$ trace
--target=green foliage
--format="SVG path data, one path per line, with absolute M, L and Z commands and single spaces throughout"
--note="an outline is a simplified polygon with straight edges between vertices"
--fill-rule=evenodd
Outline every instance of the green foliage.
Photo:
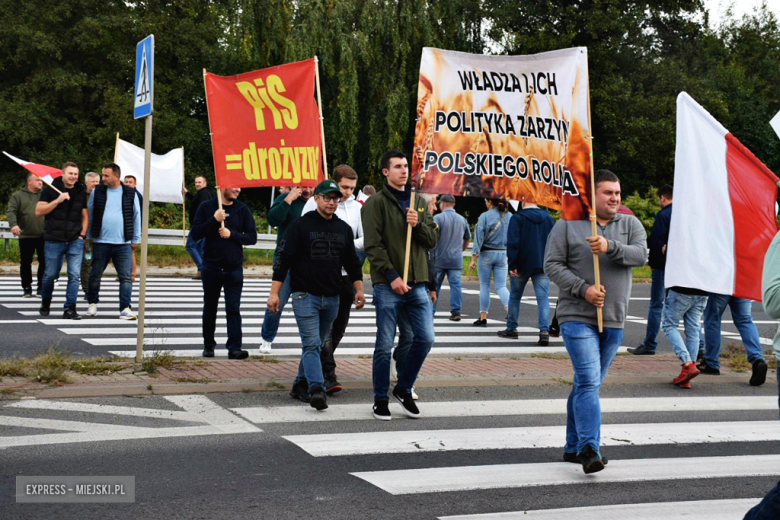
M 643 225 L 649 237 L 656 215 L 661 209 L 660 203 L 656 194 L 656 190 L 651 189 L 647 191 L 646 195 L 642 198 L 637 191 L 623 199 L 622 203 L 627 207 L 633 211 L 635 215 Z

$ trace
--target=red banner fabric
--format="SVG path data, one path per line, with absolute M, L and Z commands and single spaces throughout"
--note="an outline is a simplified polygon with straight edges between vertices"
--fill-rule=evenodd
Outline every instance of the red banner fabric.
M 266 187 L 275 186 L 314 186 L 323 179 L 321 152 L 322 139 L 318 108 L 314 96 L 316 62 L 311 59 L 227 77 L 218 76 L 205 72 L 205 84 L 217 184 L 222 188 Z

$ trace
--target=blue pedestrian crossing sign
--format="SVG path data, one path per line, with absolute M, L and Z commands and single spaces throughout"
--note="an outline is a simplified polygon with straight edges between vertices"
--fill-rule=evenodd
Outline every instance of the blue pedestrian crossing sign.
M 137 44 L 136 55 L 136 64 L 134 98 L 134 119 L 145 117 L 151 115 L 153 111 L 153 93 L 154 49 L 154 36 L 150 35 Z

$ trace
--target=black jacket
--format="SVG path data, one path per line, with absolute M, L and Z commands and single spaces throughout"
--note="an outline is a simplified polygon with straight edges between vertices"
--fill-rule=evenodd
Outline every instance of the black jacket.
M 245 204 L 237 200 L 230 205 L 222 205 L 227 215 L 225 225 L 231 232 L 230 239 L 224 239 L 219 235 L 220 223 L 213 217 L 219 206 L 218 200 L 215 198 L 201 203 L 190 233 L 194 240 L 205 239 L 203 258 L 203 263 L 208 267 L 219 269 L 230 269 L 243 267 L 243 246 L 257 244 L 257 232 L 253 216 L 249 207 Z
M 289 270 L 292 292 L 303 292 L 318 296 L 335 296 L 339 294 L 343 283 L 341 272 L 343 266 L 351 283 L 362 279 L 362 268 L 354 247 L 354 237 L 351 227 L 335 215 L 329 220 L 321 216 L 318 211 L 311 211 L 290 223 L 279 246 L 276 262 L 274 266 L 273 280 L 283 282 Z
M 650 237 L 648 240 L 649 256 L 648 265 L 655 270 L 665 270 L 666 254 L 663 250 L 663 246 L 667 244 L 668 242 L 672 212 L 672 204 L 668 204 L 665 208 L 661 209 L 657 215 L 653 225 Z
M 61 203 L 45 216 L 44 227 L 44 241 L 69 242 L 78 239 L 82 231 L 82 211 L 87 209 L 87 195 L 85 186 L 78 182 L 71 189 L 66 189 L 60 176 L 53 181 L 52 185 L 64 193 L 68 192 L 71 198 Z M 41 191 L 40 202 L 52 202 L 60 196 L 56 191 L 47 186 Z
M 202 203 L 214 198 L 214 193 L 207 187 L 205 187 L 193 195 L 189 190 L 186 194 L 187 199 L 191 201 L 189 217 L 191 229 L 194 225 L 195 219 L 199 208 Z

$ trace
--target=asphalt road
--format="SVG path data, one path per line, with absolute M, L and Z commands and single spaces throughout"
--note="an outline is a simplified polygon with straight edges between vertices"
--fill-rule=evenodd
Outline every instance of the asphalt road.
M 6 282 L 0 288 L 0 357 L 29 356 L 55 345 L 76 355 L 91 356 L 105 355 L 110 351 L 134 350 L 136 344 L 117 346 L 112 343 L 112 335 L 99 335 L 66 334 L 57 326 L 43 324 L 35 311 L 39 300 L 22 299 L 13 277 L 0 277 L 0 282 Z M 495 295 L 491 302 L 491 331 L 468 326 L 478 315 L 478 283 L 468 281 L 464 285 L 462 335 L 478 338 L 470 347 L 476 350 L 483 347 L 532 345 L 536 343 L 532 333 L 525 343 L 497 338 L 493 329 L 503 326 L 505 313 Z M 623 341 L 624 346 L 635 346 L 641 343 L 645 333 L 650 288 L 650 284 L 634 284 Z M 163 348 L 188 349 L 198 350 L 201 346 L 198 319 L 200 309 L 198 301 L 202 294 L 195 281 L 177 294 L 193 298 L 195 303 L 189 303 L 190 333 L 183 344 L 167 345 Z M 769 349 L 778 324 L 766 316 L 760 303 L 754 303 L 753 313 L 765 350 Z M 100 318 L 117 325 L 132 325 L 116 319 L 114 309 L 116 296 L 108 296 L 100 306 Z M 536 307 L 528 302 L 521 306 L 520 327 L 536 327 Z M 241 311 L 244 318 L 262 319 L 265 297 L 258 293 L 259 297 L 251 309 L 246 307 Z M 452 335 L 438 334 L 436 347 L 464 346 L 463 340 Z M 260 326 L 257 321 L 244 326 L 244 338 L 258 338 Z M 364 348 L 372 346 L 374 333 L 364 331 L 356 334 Z M 449 307 L 448 290 L 443 290 L 438 311 L 448 315 Z M 737 333 L 736 328 L 730 323 L 731 317 L 728 309 L 723 318 L 723 331 Z M 297 332 L 292 321 L 289 326 L 291 344 L 275 344 L 275 348 L 283 346 L 295 347 Z M 672 353 L 662 331 L 659 335 L 659 352 Z M 55 297 L 50 318 L 59 318 L 61 303 Z M 89 327 L 92 319 L 85 316 L 81 321 L 68 324 L 73 327 Z M 739 343 L 739 336 L 724 337 L 724 343 Z M 529 282 L 524 295 L 533 300 L 533 289 Z M 92 345 L 88 341 L 103 337 L 105 345 Z M 453 325 L 443 316 L 437 327 Z M 365 330 L 371 327 L 371 314 L 366 314 Z M 86 303 L 79 300 L 79 312 L 86 313 Z M 249 348 L 258 348 L 258 343 L 250 341 L 244 344 Z M 183 317 L 171 316 L 169 320 L 175 325 Z M 551 285 L 551 298 L 557 296 L 557 287 Z M 170 303 L 171 314 L 176 314 L 176 304 Z M 18 304 L 29 305 L 25 308 L 9 307 Z M 369 313 L 373 310 L 368 304 L 363 312 Z M 245 297 L 250 297 L 245 285 Z M 370 283 L 365 290 L 370 293 Z M 171 328 L 172 333 L 181 329 Z M 104 330 L 117 327 L 106 326 Z
M 420 439 L 458 429 L 486 433 L 495 428 L 562 427 L 566 417 L 558 412 L 518 415 L 524 406 L 508 405 L 499 416 L 402 419 L 383 422 L 370 419 L 370 393 L 366 390 L 348 391 L 330 401 L 331 409 L 321 414 L 290 400 L 285 392 L 210 395 L 206 398 L 237 417 L 244 417 L 234 409 L 281 407 L 283 411 L 309 412 L 306 422 L 243 422 L 258 432 L 84 442 L 47 445 L 31 439 L 52 430 L 3 426 L 0 430 L 0 444 L 26 438 L 30 443 L 0 450 L 0 517 L 12 519 L 52 518 L 279 519 L 322 518 L 349 519 L 431 519 L 451 515 L 624 504 L 750 499 L 761 497 L 777 481 L 774 475 L 713 478 L 697 474 L 697 466 L 707 464 L 710 457 L 780 455 L 780 441 L 710 442 L 707 425 L 722 420 L 734 426 L 735 436 L 755 422 L 777 421 L 776 388 L 771 383 L 761 388 L 723 384 L 697 387 L 698 397 L 736 396 L 745 402 L 762 397 L 772 402 L 766 409 L 747 411 L 675 411 L 604 413 L 604 426 L 632 424 L 650 429 L 653 424 L 701 423 L 701 438 L 694 442 L 648 445 L 626 439 L 624 446 L 604 447 L 603 452 L 611 461 L 605 470 L 589 480 L 578 474 L 573 482 L 519 487 L 507 482 L 494 489 L 428 492 L 395 495 L 353 473 L 446 468 L 455 477 L 475 466 L 502 467 L 507 464 L 545 464 L 544 469 L 563 466 L 574 475 L 578 466 L 557 464 L 562 454 L 562 436 L 553 436 L 549 447 L 508 449 L 456 449 L 448 451 L 415 450 L 411 453 L 357 454 L 315 457 L 287 437 L 303 435 L 308 439 L 331 434 L 358 433 L 360 437 L 389 431 L 391 436 L 420 431 Z M 117 425 L 132 428 L 183 428 L 194 424 L 170 419 L 132 416 L 133 410 L 163 413 L 180 409 L 165 397 L 63 400 L 76 410 L 58 411 L 12 407 L 9 401 L 0 403 L 0 421 L 17 417 L 33 423 L 36 418 L 93 423 L 94 428 Z M 22 475 L 124 475 L 136 477 L 136 501 L 131 504 L 15 504 L 15 477 Z M 437 402 L 480 402 L 500 405 L 516 399 L 565 399 L 569 389 L 566 385 L 444 389 L 426 389 L 419 404 L 423 413 Z M 636 398 L 653 403 L 680 394 L 669 385 L 604 387 L 601 399 Z M 662 468 L 696 476 L 692 478 L 649 480 L 638 470 L 612 482 L 600 481 L 619 474 L 621 462 L 635 461 L 663 461 Z M 357 404 L 362 417 L 351 420 L 326 420 L 342 405 Z M 94 412 L 104 406 L 123 406 L 126 415 Z M 349 447 L 351 440 L 335 442 L 334 448 Z M 580 518 L 571 512 L 558 518 Z M 529 465 L 516 468 L 519 476 Z M 94 407 L 89 411 L 77 410 L 80 406 Z M 419 486 L 431 484 L 421 478 Z

